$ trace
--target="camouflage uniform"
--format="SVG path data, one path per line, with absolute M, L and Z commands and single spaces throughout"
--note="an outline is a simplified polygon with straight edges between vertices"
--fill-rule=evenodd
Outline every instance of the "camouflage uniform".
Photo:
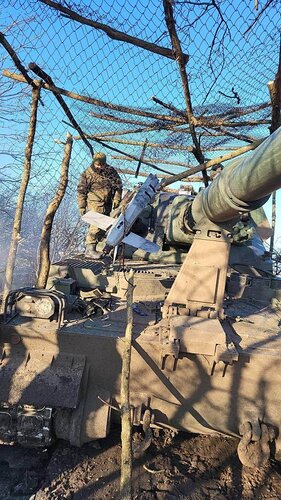
M 78 203 L 81 214 L 85 213 L 86 209 L 107 215 L 109 215 L 112 209 L 118 206 L 121 200 L 122 192 L 122 181 L 116 170 L 112 167 L 106 164 L 98 168 L 97 169 L 93 162 L 82 174 L 79 181 L 77 189 Z M 90 225 L 86 239 L 86 245 L 95 244 L 102 239 L 104 232 L 95 226 Z

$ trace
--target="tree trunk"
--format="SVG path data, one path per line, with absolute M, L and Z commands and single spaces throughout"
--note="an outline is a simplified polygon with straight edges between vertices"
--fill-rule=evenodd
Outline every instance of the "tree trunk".
M 10 245 L 7 261 L 5 279 L 3 288 L 2 311 L 3 311 L 7 297 L 12 287 L 15 263 L 18 245 L 20 241 L 20 238 L 22 219 L 23 210 L 26 192 L 29 181 L 31 168 L 31 160 L 34 142 L 36 128 L 38 104 L 40 97 L 40 86 L 36 86 L 35 88 L 32 88 L 32 95 L 31 110 L 29 128 L 25 151 L 25 155 L 22 178 L 19 190 L 15 213 Z
M 68 174 L 72 148 L 73 140 L 71 135 L 67 133 L 67 137 L 64 152 L 64 156 L 62 161 L 60 181 L 57 191 L 53 199 L 50 203 L 47 209 L 46 214 L 41 233 L 39 252 L 39 262 L 37 284 L 37 288 L 46 288 L 50 265 L 50 243 L 51 233 L 54 217 L 64 196 L 68 183 Z

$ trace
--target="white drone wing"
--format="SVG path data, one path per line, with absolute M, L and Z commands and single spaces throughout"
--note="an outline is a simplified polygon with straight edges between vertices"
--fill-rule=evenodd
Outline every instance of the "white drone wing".
M 136 248 L 139 248 L 150 253 L 153 253 L 159 251 L 159 246 L 156 244 L 132 232 L 131 232 L 121 240 L 123 242 Z M 82 215 L 82 220 L 87 223 L 94 225 L 106 231 L 115 223 L 116 223 L 116 219 L 93 211 L 88 211 L 83 217 Z
M 136 248 L 138 248 L 150 253 L 154 253 L 159 251 L 159 246 L 156 244 L 132 232 L 131 232 L 121 240 L 125 243 L 130 245 Z
M 105 231 L 107 231 L 116 221 L 116 219 L 112 217 L 99 213 L 93 211 L 89 211 L 84 215 L 82 216 L 82 220 L 87 223 L 96 226 L 101 229 Z
M 130 233 L 130 230 L 137 218 L 148 203 L 152 203 L 154 201 L 159 185 L 159 181 L 156 175 L 149 174 L 149 176 L 136 193 L 134 197 L 129 203 L 124 213 L 121 213 L 117 219 L 98 213 L 91 211 L 82 216 L 82 220 L 103 230 L 106 231 L 106 245 L 113 248 L 118 246 L 122 241 L 137 248 L 140 248 L 149 253 L 157 252 L 159 249 L 158 245 L 134 233 Z

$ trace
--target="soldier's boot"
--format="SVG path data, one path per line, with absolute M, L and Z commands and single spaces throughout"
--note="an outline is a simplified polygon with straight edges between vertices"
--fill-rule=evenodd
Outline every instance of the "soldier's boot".
M 85 253 L 85 257 L 93 258 L 94 259 L 98 259 L 101 257 L 101 253 L 96 251 L 96 248 L 97 244 L 95 243 L 93 244 L 87 244 L 86 246 Z

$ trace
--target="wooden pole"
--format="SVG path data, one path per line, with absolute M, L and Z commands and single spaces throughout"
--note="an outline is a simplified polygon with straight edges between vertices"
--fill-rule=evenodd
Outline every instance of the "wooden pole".
M 186 112 L 190 129 L 190 131 L 194 147 L 193 148 L 193 153 L 197 161 L 201 164 L 203 164 L 205 160 L 195 129 L 194 117 L 188 78 L 186 69 L 186 65 L 180 41 L 177 32 L 173 11 L 173 4 L 171 0 L 163 0 L 165 19 L 167 27 L 175 54 L 181 78 L 186 107 Z M 208 177 L 206 171 L 202 170 L 205 188 L 208 186 Z
M 140 159 L 136 156 L 130 154 L 118 149 L 113 147 L 97 138 L 94 139 L 94 140 L 104 147 L 112 151 L 114 151 L 118 153 L 120 153 L 129 157 L 137 161 Z M 161 168 L 150 162 L 147 162 L 143 161 L 142 163 L 158 171 L 160 171 L 164 173 L 169 174 L 169 172 Z
M 183 167 L 186 168 L 184 169 L 192 167 L 192 165 L 185 162 L 176 162 L 167 160 L 159 159 L 161 158 L 156 158 L 144 157 L 142 163 L 145 162 L 149 162 L 156 161 L 158 165 L 159 164 L 164 164 Z M 135 161 L 134 157 L 133 159 L 125 155 L 111 155 L 111 159 L 114 159 L 124 161 L 134 162 Z M 169 175 L 171 175 L 170 172 Z
M 71 9 L 62 5 L 59 3 L 52 0 L 39 0 L 40 2 L 45 4 L 61 12 L 62 12 L 63 16 L 67 18 L 81 23 L 92 27 L 96 29 L 101 30 L 107 34 L 110 38 L 116 40 L 129 43 L 136 46 L 149 51 L 171 59 L 175 59 L 174 52 L 170 49 L 148 42 L 112 28 L 109 26 L 104 24 L 85 17 Z M 186 64 L 189 57 L 187 54 L 183 54 L 184 60 Z
M 171 122 L 175 124 L 175 126 L 180 126 L 186 124 L 187 120 L 176 116 L 168 115 L 162 115 L 136 108 L 132 108 L 120 105 L 116 105 L 111 103 L 75 93 L 54 85 L 50 85 L 47 83 L 43 82 L 42 86 L 45 90 L 50 91 L 56 94 L 60 94 L 79 101 L 84 102 L 115 111 L 117 111 L 128 114 L 141 116 L 157 120 L 161 120 L 165 122 Z M 193 122 L 198 127 L 204 127 L 215 128 L 223 126 L 228 127 L 237 128 L 245 126 L 257 126 L 263 124 L 270 124 L 270 120 L 252 120 L 231 122 L 219 119 L 209 119 L 209 117 L 197 117 L 193 116 Z M 22 83 L 29 83 L 24 76 L 3 69 L 2 74 L 7 77 Z M 108 117 L 101 115 L 100 119 L 109 119 L 109 115 Z M 100 116 L 96 113 L 89 112 L 95 117 Z M 91 138 L 90 134 L 84 134 L 86 137 Z M 188 133 L 191 133 L 189 129 L 184 131 Z M 32 81 L 36 84 L 36 80 Z M 114 121 L 114 117 L 110 118 Z M 127 124 L 130 121 L 126 121 Z
M 271 121 L 270 132 L 271 134 L 280 127 L 281 123 L 281 115 L 280 111 L 281 105 L 281 39 L 280 37 L 279 52 L 279 62 L 277 72 L 274 81 L 268 83 L 269 92 L 271 97 L 272 109 Z M 272 195 L 272 235 L 270 241 L 270 252 L 273 252 L 274 248 L 275 231 L 276 223 L 276 191 Z
M 25 155 L 22 178 L 19 190 L 15 213 L 11 239 L 7 261 L 3 291 L 2 311 L 3 311 L 6 300 L 9 293 L 12 288 L 13 276 L 18 245 L 20 241 L 20 238 L 22 219 L 23 210 L 26 192 L 29 181 L 31 168 L 31 161 L 35 135 L 37 119 L 38 104 L 40 97 L 40 86 L 38 85 L 32 88 L 32 95 L 30 119 L 29 127 L 25 151 Z
M 194 118 L 195 124 L 195 126 L 213 128 L 217 128 L 222 126 L 226 127 L 237 128 L 262 125 L 267 125 L 271 123 L 272 122 L 268 119 L 238 121 L 234 122 L 223 120 L 210 120 L 209 121 L 207 117 L 205 118 Z
M 188 115 L 184 112 L 178 109 L 174 106 L 171 104 L 166 103 L 159 99 L 155 96 L 153 96 L 152 95 L 151 100 L 165 108 L 180 116 L 186 120 L 188 120 Z
M 158 143 L 147 142 L 146 146 L 150 148 L 169 149 L 179 151 L 185 151 L 192 152 L 192 146 L 182 146 L 170 144 Z M 109 137 L 105 138 L 109 142 L 120 144 L 127 145 L 139 146 L 143 148 L 143 141 L 127 140 L 120 139 Z M 94 135 L 96 136 L 90 137 L 94 140 L 102 140 L 102 137 L 98 134 Z M 76 136 L 72 138 L 76 139 L 74 140 L 79 140 L 79 137 Z
M 99 113 L 91 111 L 91 116 L 100 120 L 102 119 L 103 120 L 112 121 L 124 124 L 130 124 L 143 127 L 150 127 L 155 126 L 155 129 L 159 124 L 159 120 L 152 122 L 147 123 L 141 120 L 132 119 L 104 113 Z M 183 121 L 177 123 L 177 122 L 171 124 L 169 123 L 165 123 L 165 121 L 160 120 L 161 122 L 160 126 L 161 126 L 162 129 L 171 130 L 177 130 L 177 128 L 176 127 L 184 125 Z M 186 132 L 189 129 L 185 129 Z
M 203 182 L 203 178 L 199 176 L 194 176 L 190 177 L 188 177 L 185 179 L 180 180 L 184 183 L 199 182 Z M 125 175 L 130 175 L 135 176 L 135 172 L 134 170 L 126 169 L 120 168 L 122 169 L 118 169 L 118 172 Z M 162 174 L 158 176 L 162 179 L 170 179 L 171 175 L 163 174 Z M 147 177 L 148 174 L 145 172 L 140 172 L 139 171 L 138 176 L 143 177 Z
M 47 209 L 41 233 L 39 252 L 39 260 L 37 284 L 35 285 L 39 288 L 45 288 L 47 282 L 50 266 L 50 243 L 51 233 L 54 217 L 64 196 L 67 187 L 69 166 L 71 156 L 73 140 L 72 136 L 68 132 L 66 139 L 64 154 L 61 167 L 61 172 L 59 185 L 56 193 L 49 205 Z
M 231 108 L 224 112 L 212 115 L 208 115 L 208 119 L 220 119 L 224 117 L 229 117 L 236 118 L 239 116 L 247 115 L 248 114 L 252 114 L 264 109 L 268 108 L 271 106 L 270 102 L 266 102 L 261 104 L 244 108 Z
M 89 148 L 91 155 L 93 155 L 94 151 L 92 146 L 86 137 L 83 131 L 77 122 L 69 108 L 60 94 L 53 91 L 55 97 L 64 111 L 66 115 L 70 121 L 73 127 L 77 130 L 86 146 Z M 29 68 L 43 80 L 50 85 L 54 87 L 54 83 L 51 77 L 44 71 L 35 63 L 30 63 Z
M 27 71 L 23 65 L 22 64 L 16 53 L 12 47 L 8 42 L 5 36 L 1 31 L 0 33 L 0 42 L 7 51 L 11 57 L 14 63 L 17 68 L 22 74 L 28 84 L 32 86 L 33 88 L 36 87 L 36 86 L 32 78 L 28 75 Z
M 130 395 L 130 390 L 129 386 L 130 378 L 131 353 L 133 324 L 133 311 L 132 307 L 133 303 L 134 277 L 134 272 L 131 268 L 128 278 L 127 301 L 127 325 L 125 333 L 122 363 L 121 384 L 121 393 L 120 397 L 121 405 L 121 423 L 122 427 L 121 434 L 122 451 L 121 452 L 121 467 L 120 490 L 120 498 L 123 500 L 131 500 L 132 496 L 132 487 L 131 483 L 132 473 L 132 425 L 131 418 Z
M 238 150 L 225 155 L 220 156 L 197 166 L 184 171 L 182 173 L 170 176 L 170 178 L 165 180 L 161 182 L 161 188 L 163 188 L 190 175 L 192 175 L 208 168 L 214 165 L 237 157 L 251 150 L 255 149 L 262 143 L 264 139 L 255 142 L 249 145 L 239 148 Z
M 43 88 L 54 93 L 64 95 L 68 97 L 79 101 L 88 103 L 93 105 L 120 112 L 135 115 L 142 116 L 150 118 L 157 120 L 162 120 L 179 124 L 185 124 L 186 120 L 181 120 L 177 117 L 169 115 L 161 115 L 140 109 L 127 107 L 128 106 L 117 105 L 93 98 L 75 93 L 54 85 L 51 85 L 47 83 L 42 83 L 42 88 Z M 11 72 L 7 70 L 3 70 L 2 73 L 3 75 L 16 81 L 23 83 L 28 83 L 24 76 Z
M 262 110 L 271 106 L 272 105 L 268 102 L 258 105 L 245 108 L 232 108 L 222 113 L 211 115 L 208 114 L 207 119 L 211 121 L 212 120 L 220 120 L 224 117 L 236 118 L 239 116 L 256 113 L 257 111 Z M 186 113 L 183 112 L 172 105 L 164 102 L 156 97 L 152 95 L 151 99 L 156 103 L 186 119 L 187 117 Z M 196 117 L 195 120 L 200 120 L 200 115 L 197 119 Z

